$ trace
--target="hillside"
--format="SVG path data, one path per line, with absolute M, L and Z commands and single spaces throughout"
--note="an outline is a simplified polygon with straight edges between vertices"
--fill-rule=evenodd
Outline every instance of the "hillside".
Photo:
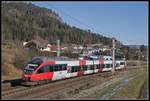
M 60 39 L 61 43 L 66 44 L 72 43 L 81 44 L 101 43 L 105 45 L 111 45 L 112 43 L 111 39 L 103 36 L 97 33 L 93 33 L 88 30 L 83 30 L 79 28 L 73 27 L 70 26 L 63 21 L 62 20 L 59 16 L 59 15 L 54 12 L 50 9 L 39 7 L 34 5 L 30 3 L 2 3 L 2 31 L 3 39 L 6 40 L 19 40 L 23 41 L 24 40 L 28 40 L 35 39 L 37 35 L 41 37 L 42 39 L 47 40 L 51 43 L 57 40 L 58 39 Z
M 42 44 L 49 43 L 56 43 L 56 40 L 59 39 L 61 43 L 61 45 L 66 43 L 69 47 L 69 44 L 79 44 L 83 45 L 90 44 L 98 44 L 98 43 L 111 46 L 112 44 L 112 39 L 104 36 L 97 33 L 93 33 L 89 30 L 84 30 L 67 24 L 60 18 L 58 14 L 57 14 L 53 11 L 49 9 L 36 6 L 30 3 L 2 3 L 2 13 L 1 17 L 2 33 L 2 56 L 3 54 L 2 61 L 2 75 L 10 75 L 10 77 L 13 77 L 21 74 L 18 72 L 20 68 L 25 66 L 26 62 L 34 56 L 37 56 L 37 50 L 29 49 L 25 49 L 22 44 L 23 44 L 23 41 L 30 40 L 35 40 Z M 117 41 L 118 45 L 123 45 L 118 41 Z

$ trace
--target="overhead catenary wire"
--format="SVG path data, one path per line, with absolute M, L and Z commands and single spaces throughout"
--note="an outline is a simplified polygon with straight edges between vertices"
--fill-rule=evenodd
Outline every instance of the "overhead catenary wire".
M 88 25 L 84 23 L 78 19 L 74 17 L 73 17 L 69 14 L 61 9 L 55 7 L 50 4 L 49 6 L 55 11 L 60 12 L 60 13 L 69 17 L 80 24 L 85 26 L 86 27 L 88 28 L 86 29 L 90 29 L 91 31 L 91 29 L 97 33 L 100 33 L 102 36 L 103 34 L 109 36 L 107 37 L 113 38 L 113 36 L 109 34 L 108 34 L 98 31 L 90 25 Z

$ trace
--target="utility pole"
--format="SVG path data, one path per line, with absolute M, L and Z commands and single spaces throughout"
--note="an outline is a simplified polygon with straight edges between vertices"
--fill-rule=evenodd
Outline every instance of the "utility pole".
M 60 40 L 57 40 L 57 57 L 61 56 L 60 55 Z
M 141 53 L 140 46 L 139 49 L 138 54 L 139 52 L 138 57 L 139 63 L 139 67 L 141 67 L 141 60 L 140 62 Z
M 113 65 L 112 70 L 112 74 L 114 74 L 115 70 L 115 38 L 111 38 L 113 39 L 113 52 L 112 56 L 113 54 L 112 58 L 113 56 L 112 63 Z
M 38 37 L 38 33 L 36 31 L 36 42 L 37 54 L 39 57 L 39 51 L 38 46 L 39 48 L 38 40 L 39 42 Z
M 94 70 L 95 66 L 94 63 L 94 58 L 92 59 L 93 63 L 93 72 L 94 74 Z
M 140 62 L 140 48 L 139 46 L 138 55 L 138 59 Z

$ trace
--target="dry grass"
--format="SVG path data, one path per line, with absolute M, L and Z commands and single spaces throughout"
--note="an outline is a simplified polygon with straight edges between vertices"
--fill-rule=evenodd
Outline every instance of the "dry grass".
M 137 74 L 136 78 L 135 78 L 132 80 L 119 91 L 113 96 L 112 95 L 111 99 L 138 99 L 141 92 L 141 89 L 144 89 L 142 87 L 146 80 L 147 81 L 148 80 L 147 75 L 147 69 L 145 68 L 142 70 L 135 71 L 138 72 L 135 74 Z
M 17 53 L 18 54 L 22 54 L 22 57 L 24 55 L 23 51 L 20 49 L 18 49 L 14 43 L 8 43 L 4 45 L 2 45 L 2 67 L 1 65 L 2 71 L 2 80 L 4 80 L 12 78 L 21 77 L 21 71 L 17 69 L 15 65 L 14 66 L 15 60 L 15 54 Z
M 128 83 L 121 87 L 118 86 L 120 85 L 125 81 L 123 80 L 122 80 L 118 82 L 112 83 L 110 86 L 106 87 L 104 87 L 100 92 L 99 90 L 95 92 L 95 95 L 90 95 L 92 96 L 96 99 L 100 99 L 101 98 L 105 96 L 103 95 L 105 95 L 109 96 L 108 99 L 115 100 L 132 100 L 143 99 L 146 93 L 144 92 L 149 88 L 145 85 L 147 84 L 148 85 L 146 82 L 148 80 L 148 76 L 147 72 L 148 74 L 147 68 L 142 68 L 144 69 L 134 69 L 126 72 L 124 75 L 128 75 L 129 77 L 124 80 L 129 79 L 130 79 L 130 75 L 132 79 L 133 76 L 133 79 L 129 80 Z M 116 89 L 116 91 L 113 90 Z M 143 89 L 144 87 L 144 91 Z M 122 89 L 119 89 L 120 88 Z M 110 93 L 110 96 L 109 95 Z M 111 95 L 112 94 L 114 95 Z

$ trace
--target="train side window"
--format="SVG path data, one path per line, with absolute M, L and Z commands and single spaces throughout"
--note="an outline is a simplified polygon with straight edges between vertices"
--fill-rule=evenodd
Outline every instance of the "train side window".
M 109 68 L 111 68 L 111 64 L 109 64 Z
M 124 62 L 120 62 L 120 65 L 124 65 L 125 63 Z
M 79 66 L 79 71 L 80 71 L 84 68 L 82 66 Z
M 90 65 L 90 70 L 93 70 L 93 65 Z
M 62 65 L 62 70 L 66 70 L 67 68 L 66 69 L 67 65 L 65 64 Z
M 119 67 L 119 63 L 117 63 L 115 67 Z
M 71 73 L 74 72 L 74 66 L 72 66 L 71 71 Z
M 76 66 L 74 66 L 73 71 L 74 72 L 76 72 Z
M 87 70 L 90 70 L 90 65 L 87 65 Z
M 81 70 L 84 70 L 84 65 L 82 65 L 81 68 Z
M 68 73 L 71 73 L 71 67 L 69 65 L 67 68 Z
M 103 64 L 101 64 L 101 68 L 105 68 L 105 65 Z
M 77 71 L 80 71 L 81 70 L 81 66 L 78 66 L 77 69 Z
M 96 67 L 98 66 L 94 65 L 94 69 L 98 68 Z
M 83 67 L 83 70 L 87 70 L 87 66 L 85 64 Z
M 110 68 L 110 64 L 106 64 L 106 68 Z
M 62 71 L 62 65 L 58 65 L 58 71 Z
M 71 72 L 77 72 L 78 70 L 77 71 L 78 67 L 79 66 L 72 66 L 72 68 Z
M 99 64 L 99 68 L 102 68 L 101 65 L 102 64 Z
M 54 65 L 53 69 L 54 67 L 54 71 L 58 71 L 59 67 L 58 65 Z
M 99 69 L 100 68 L 100 64 L 98 64 L 97 66 L 96 64 L 96 69 Z
M 105 68 L 107 68 L 107 64 L 105 64 Z
M 44 73 L 44 68 L 43 67 L 41 68 L 37 71 L 38 75 L 40 73 Z
M 49 65 L 45 65 L 44 67 L 44 71 L 47 72 L 49 72 Z
M 106 64 L 103 64 L 102 67 L 105 68 Z
M 84 65 L 82 66 L 82 70 L 85 70 L 86 69 Z
M 82 66 L 79 66 L 79 71 L 83 70 L 82 69 Z
M 49 71 L 52 72 L 53 72 L 53 65 L 50 65 L 49 67 Z
M 119 62 L 117 67 L 121 66 L 120 65 Z
M 79 69 L 79 66 L 76 66 L 76 71 L 80 70 Z
M 75 72 L 77 72 L 77 66 L 75 66 Z

